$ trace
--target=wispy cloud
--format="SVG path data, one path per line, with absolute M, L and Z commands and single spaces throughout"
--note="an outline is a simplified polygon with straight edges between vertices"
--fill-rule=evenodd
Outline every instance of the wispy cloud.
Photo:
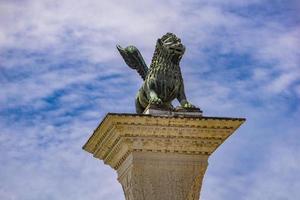
M 124 199 L 120 185 L 116 182 L 116 175 L 111 169 L 82 151 L 81 148 L 88 136 L 107 112 L 134 112 L 134 96 L 142 82 L 135 72 L 126 67 L 115 48 L 116 43 L 126 46 L 133 43 L 140 49 L 147 62 L 150 62 L 156 39 L 166 32 L 173 32 L 180 36 L 187 47 L 187 51 L 182 63 L 182 70 L 185 81 L 186 92 L 192 103 L 199 105 L 206 115 L 241 116 L 248 118 L 248 122 L 211 157 L 203 188 L 202 199 L 295 199 L 299 194 L 297 190 L 299 177 L 291 175 L 299 173 L 299 158 L 295 152 L 299 151 L 298 144 L 294 142 L 298 137 L 297 121 L 300 116 L 299 102 L 300 94 L 300 52 L 299 1 L 282 2 L 265 0 L 261 1 L 215 0 L 203 1 L 187 0 L 154 2 L 150 1 L 78 1 L 64 0 L 59 2 L 49 1 L 27 0 L 25 1 L 1 1 L 0 7 L 0 161 L 5 164 L 0 166 L 0 199 L 32 200 L 61 199 Z

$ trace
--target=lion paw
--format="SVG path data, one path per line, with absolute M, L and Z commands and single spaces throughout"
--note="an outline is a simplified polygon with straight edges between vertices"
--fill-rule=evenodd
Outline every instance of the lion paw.
M 186 102 L 183 106 L 183 108 L 187 108 L 187 109 L 191 108 L 195 108 L 197 107 L 193 105 L 188 102 Z
M 162 100 L 161 99 L 157 97 L 154 97 L 150 99 L 149 103 L 153 105 L 161 105 L 162 104 Z

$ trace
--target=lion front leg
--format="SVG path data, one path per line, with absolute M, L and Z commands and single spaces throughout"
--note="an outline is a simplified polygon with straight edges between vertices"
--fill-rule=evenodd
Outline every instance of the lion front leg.
M 182 82 L 179 93 L 177 97 L 178 100 L 181 105 L 181 107 L 187 109 L 192 109 L 197 107 L 187 101 L 186 94 L 185 96 L 184 86 Z
M 155 90 L 156 83 L 155 80 L 151 79 L 150 80 L 146 80 L 144 84 L 144 90 L 146 93 L 146 94 L 148 101 L 149 105 L 154 105 L 159 106 L 163 104 L 162 100 L 158 97 L 158 95 Z

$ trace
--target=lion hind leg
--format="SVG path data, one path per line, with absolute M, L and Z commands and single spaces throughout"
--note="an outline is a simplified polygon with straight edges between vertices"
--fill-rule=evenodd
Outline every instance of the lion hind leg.
M 135 100 L 136 113 L 141 114 L 143 113 L 145 109 L 141 104 L 139 99 L 139 95 L 138 94 Z

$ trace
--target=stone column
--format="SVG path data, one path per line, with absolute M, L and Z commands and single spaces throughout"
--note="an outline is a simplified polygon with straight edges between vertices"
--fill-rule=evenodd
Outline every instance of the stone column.
M 119 181 L 122 185 L 126 200 L 198 200 L 200 195 L 202 180 L 208 164 L 208 157 L 246 120 L 239 118 L 225 118 L 194 116 L 161 116 L 130 114 L 116 114 L 110 113 L 104 119 L 86 143 L 83 148 L 97 158 L 102 160 L 107 164 L 117 171 Z

